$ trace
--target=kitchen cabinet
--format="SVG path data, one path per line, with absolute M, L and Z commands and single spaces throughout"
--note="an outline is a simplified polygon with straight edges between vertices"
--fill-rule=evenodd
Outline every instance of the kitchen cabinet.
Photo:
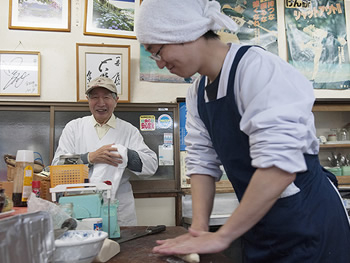
M 350 123 L 350 99 L 338 99 L 330 100 L 318 99 L 315 103 L 313 108 L 313 112 L 315 117 L 316 134 L 319 138 L 319 136 L 323 136 L 327 137 L 331 130 L 331 129 L 342 128 Z M 330 161 L 329 163 L 328 157 L 332 155 L 332 153 L 336 154 L 340 153 L 344 156 L 350 156 L 350 143 L 346 142 L 347 143 L 340 142 L 333 142 L 330 144 L 320 144 L 320 150 L 319 155 L 320 161 L 323 166 L 330 166 Z M 337 176 L 340 185 L 343 186 L 350 185 L 350 176 Z

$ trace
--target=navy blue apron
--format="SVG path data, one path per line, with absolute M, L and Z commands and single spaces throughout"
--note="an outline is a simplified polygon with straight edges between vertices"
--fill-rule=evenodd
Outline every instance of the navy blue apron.
M 284 198 L 280 198 L 266 215 L 249 231 L 242 237 L 243 243 L 243 256 L 244 262 L 292 263 L 303 263 L 307 262 L 314 263 L 324 262 L 335 263 L 350 263 L 350 226 L 340 199 L 329 180 L 337 181 L 335 177 L 321 166 L 317 155 L 304 154 L 308 170 L 302 173 L 298 173 L 294 183 L 301 190 L 297 194 Z M 235 103 L 233 86 L 237 65 L 250 46 L 243 46 L 238 50 L 232 65 L 229 77 L 227 92 L 225 97 L 206 103 L 204 99 L 205 83 L 205 76 L 201 79 L 198 90 L 198 108 L 199 114 L 209 133 L 214 147 L 225 169 L 227 175 L 240 201 L 255 170 L 251 163 L 251 158 L 249 152 L 249 137 L 239 129 L 241 116 Z

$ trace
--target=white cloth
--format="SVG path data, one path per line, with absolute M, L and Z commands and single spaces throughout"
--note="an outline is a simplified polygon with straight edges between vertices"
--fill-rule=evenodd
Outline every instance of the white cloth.
M 62 132 L 56 152 L 51 165 L 57 165 L 59 160 L 59 156 L 67 153 L 82 154 L 88 152 L 92 152 L 105 145 L 115 143 L 124 160 L 122 165 L 118 168 L 105 164 L 95 164 L 93 168 L 89 170 L 89 176 L 92 182 L 111 180 L 114 194 L 116 195 L 113 197 L 119 200 L 118 212 L 118 226 L 137 225 L 135 210 L 134 199 L 131 186 L 129 179 L 130 175 L 126 172 L 125 168 L 127 164 L 127 148 L 137 152 L 143 164 L 141 172 L 132 172 L 141 177 L 145 178 L 152 176 L 156 171 L 158 167 L 157 156 L 144 142 L 143 138 L 138 129 L 129 123 L 118 118 L 116 118 L 117 123 L 116 128 L 110 128 L 104 137 L 100 140 L 93 125 L 94 121 L 93 115 L 76 119 L 69 122 L 65 127 Z
M 306 165 L 303 154 L 318 154 L 319 145 L 315 132 L 314 117 L 311 111 L 314 103 L 313 85 L 293 67 L 278 57 L 257 47 L 251 47 L 238 64 L 234 86 L 228 88 L 234 88 L 235 100 L 242 118 L 240 124 L 240 129 L 249 136 L 250 150 L 250 155 L 252 159 L 252 167 L 263 168 L 274 166 L 291 173 L 306 171 Z M 186 100 L 187 110 L 187 117 L 186 128 L 188 133 L 185 139 L 187 154 L 186 163 L 187 175 L 196 174 L 209 174 L 217 180 L 221 178 L 222 172 L 219 167 L 221 163 L 212 145 L 207 129 L 198 114 L 197 105 L 197 94 L 199 79 L 189 89 Z M 217 99 L 226 95 L 228 76 L 234 57 L 240 45 L 232 44 L 230 50 L 225 59 L 219 83 Z M 294 193 L 296 189 L 287 189 Z
M 232 31 L 236 31 L 239 27 L 232 19 L 220 12 L 221 7 L 217 1 L 199 0 L 148 0 L 142 2 L 139 13 L 136 20 L 135 26 L 135 30 L 137 38 L 142 44 L 161 44 L 184 43 L 196 40 L 210 30 L 218 30 L 222 28 L 226 28 Z

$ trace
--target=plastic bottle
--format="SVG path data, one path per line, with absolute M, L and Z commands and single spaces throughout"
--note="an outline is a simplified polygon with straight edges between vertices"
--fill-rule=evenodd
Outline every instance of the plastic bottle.
M 14 181 L 13 198 L 13 202 L 15 207 L 20 207 L 27 206 L 27 200 L 32 190 L 33 166 L 34 168 L 34 156 L 33 151 L 27 150 L 18 150 L 16 157 L 15 176 Z
M 36 196 L 36 197 L 40 198 L 40 181 L 32 181 L 32 191 Z

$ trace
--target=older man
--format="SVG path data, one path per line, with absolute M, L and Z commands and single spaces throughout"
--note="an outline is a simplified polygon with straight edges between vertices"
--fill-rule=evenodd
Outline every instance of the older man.
M 129 176 L 124 172 L 126 167 L 140 177 L 145 177 L 152 176 L 156 171 L 158 167 L 156 154 L 145 144 L 142 136 L 136 127 L 125 121 L 115 117 L 113 113 L 118 101 L 117 90 L 115 84 L 111 79 L 103 77 L 97 77 L 89 83 L 86 93 L 92 115 L 70 121 L 65 127 L 60 138 L 58 147 L 51 165 L 57 165 L 60 155 L 70 153 L 81 154 L 81 160 L 90 166 L 89 174 L 90 182 L 101 182 L 107 180 L 112 181 L 112 197 L 119 200 L 118 213 L 118 224 L 121 226 L 137 224 L 132 189 L 129 180 Z

